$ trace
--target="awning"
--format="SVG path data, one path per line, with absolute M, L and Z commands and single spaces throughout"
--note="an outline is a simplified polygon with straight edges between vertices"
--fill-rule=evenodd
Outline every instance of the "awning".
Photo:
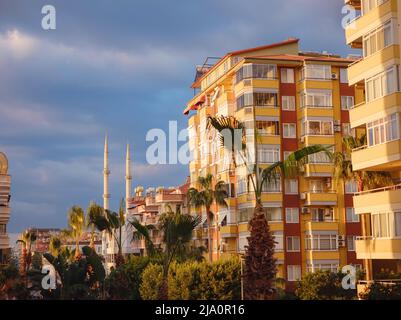
M 206 98 L 204 94 L 203 94 L 199 96 L 188 105 L 184 111 L 183 114 L 186 115 L 191 111 L 193 110 L 197 110 L 200 104 L 204 103 L 206 99 Z

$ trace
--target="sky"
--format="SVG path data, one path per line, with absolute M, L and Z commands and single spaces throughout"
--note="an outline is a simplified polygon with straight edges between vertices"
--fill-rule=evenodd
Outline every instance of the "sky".
M 111 207 L 115 210 L 124 194 L 124 175 L 125 145 L 129 142 L 132 148 L 133 170 L 133 186 L 179 186 L 189 173 L 186 165 L 147 165 L 145 154 L 150 144 L 145 138 L 148 131 L 153 128 L 167 130 L 169 120 L 178 122 L 178 128 L 185 129 L 188 118 L 182 114 L 186 102 L 194 95 L 190 87 L 194 77 L 195 66 L 202 63 L 207 56 L 222 56 L 227 52 L 285 40 L 289 37 L 301 38 L 301 49 L 307 51 L 325 51 L 346 55 L 354 52 L 345 46 L 344 31 L 341 26 L 343 0 L 168 0 L 89 0 L 85 1 L 35 0 L 0 0 L 0 151 L 7 153 L 12 180 L 12 215 L 8 228 L 13 234 L 29 227 L 65 227 L 68 209 L 76 204 L 86 208 L 91 200 L 102 203 L 103 181 L 102 173 L 104 135 L 109 135 Z M 42 7 L 49 4 L 56 8 L 57 30 L 42 30 Z

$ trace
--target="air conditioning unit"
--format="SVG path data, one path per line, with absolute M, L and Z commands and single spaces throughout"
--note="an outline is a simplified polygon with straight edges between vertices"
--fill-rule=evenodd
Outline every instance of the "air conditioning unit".
M 331 77 L 333 81 L 334 80 L 337 80 L 338 78 L 337 74 L 336 73 L 332 73 Z
M 347 238 L 343 235 L 338 235 L 338 241 L 345 241 L 346 239 Z
M 338 126 L 341 125 L 341 121 L 339 120 L 334 120 L 334 125 Z
M 248 79 L 245 79 L 243 82 L 244 86 L 251 86 L 252 84 L 252 80 Z
M 309 208 L 307 207 L 302 207 L 301 209 L 301 213 L 304 214 L 310 213 L 309 212 Z
M 345 247 L 346 246 L 346 242 L 342 240 L 339 240 L 338 243 L 338 247 Z
M 334 126 L 334 132 L 339 133 L 341 132 L 341 126 Z
M 302 136 L 300 139 L 301 144 L 302 143 L 305 143 L 305 136 Z
M 306 200 L 306 193 L 300 193 L 300 199 L 302 200 Z

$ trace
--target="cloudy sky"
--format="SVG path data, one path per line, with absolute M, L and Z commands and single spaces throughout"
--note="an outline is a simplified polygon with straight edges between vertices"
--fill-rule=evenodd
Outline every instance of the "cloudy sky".
M 185 104 L 193 94 L 189 87 L 194 76 L 194 66 L 203 62 L 205 56 L 221 56 L 230 51 L 279 41 L 292 37 L 300 37 L 302 50 L 327 51 L 344 55 L 352 52 L 346 47 L 340 22 L 343 0 L 168 0 L 89 0 L 85 1 L 33 0 L 0 0 L 0 150 L 8 154 L 12 179 L 12 217 L 9 227 L 10 232 L 18 232 L 29 226 L 48 227 L 64 227 L 66 220 L 66 212 L 74 203 L 86 207 L 90 200 L 101 202 L 102 184 L 103 139 L 107 131 L 110 142 L 111 182 L 112 206 L 116 207 L 119 199 L 124 193 L 124 169 L 125 143 L 130 142 L 133 147 L 134 173 L 134 185 L 155 186 L 179 185 L 188 174 L 187 166 L 178 165 L 149 166 L 145 160 L 145 152 L 150 143 L 145 141 L 147 130 L 154 128 L 167 129 L 169 120 L 177 120 L 180 128 L 185 128 L 187 119 L 181 114 Z M 53 4 L 57 11 L 57 30 L 45 32 L 41 27 L 41 8 L 47 4 Z

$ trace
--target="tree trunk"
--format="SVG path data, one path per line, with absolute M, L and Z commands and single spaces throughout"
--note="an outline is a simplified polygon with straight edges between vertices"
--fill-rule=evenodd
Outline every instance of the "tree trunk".
M 208 233 L 208 250 L 209 262 L 212 262 L 213 256 L 213 252 L 212 254 L 213 247 L 211 234 L 210 217 L 210 208 L 208 208 L 207 211 L 207 215 Z
M 250 222 L 250 237 L 248 237 L 248 245 L 245 251 L 244 284 L 244 294 L 246 300 L 267 300 L 272 299 L 275 290 L 274 287 L 274 281 L 277 271 L 276 264 L 276 260 L 274 257 L 274 249 L 275 243 L 268 224 L 266 220 L 261 202 L 257 201 L 254 212 L 254 215 Z
M 22 275 L 24 275 L 26 271 L 27 259 L 27 249 L 23 247 L 20 260 L 20 265 L 19 267 L 21 276 Z
M 163 279 L 162 284 L 160 288 L 159 296 L 159 300 L 168 300 L 168 278 L 167 276 L 163 276 Z

